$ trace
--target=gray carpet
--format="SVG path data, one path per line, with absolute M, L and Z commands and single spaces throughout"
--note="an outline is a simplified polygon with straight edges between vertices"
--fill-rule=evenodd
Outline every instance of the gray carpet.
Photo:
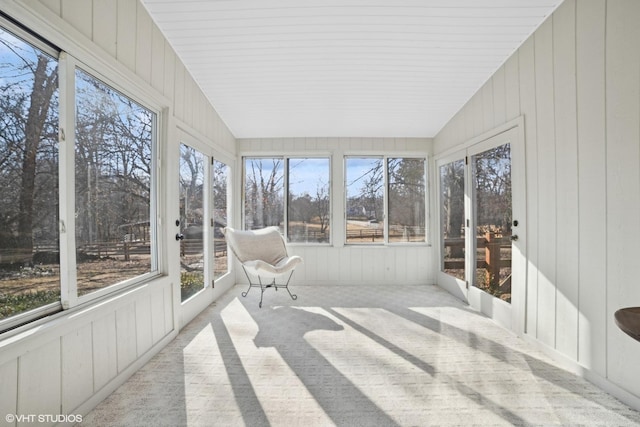
M 82 426 L 346 426 L 467 426 L 532 425 L 640 426 L 640 414 L 588 382 L 557 367 L 549 358 L 435 286 L 383 286 L 297 286 L 298 301 L 290 300 L 286 291 L 268 289 L 262 310 L 258 308 L 259 292 L 254 288 L 245 299 L 239 295 L 246 288 L 237 286 L 198 316 L 179 336 L 123 385 L 84 418 Z

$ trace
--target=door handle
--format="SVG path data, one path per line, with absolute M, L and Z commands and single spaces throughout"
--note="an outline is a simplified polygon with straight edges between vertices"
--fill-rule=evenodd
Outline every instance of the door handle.
M 181 233 L 177 233 L 175 237 L 176 241 L 180 241 L 184 239 L 184 235 Z
M 511 235 L 510 238 L 512 241 L 517 241 L 519 238 L 519 236 L 517 235 Z

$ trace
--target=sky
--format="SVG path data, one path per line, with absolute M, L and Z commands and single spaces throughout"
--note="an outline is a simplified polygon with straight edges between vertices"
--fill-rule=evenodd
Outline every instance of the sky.
M 328 184 L 330 181 L 330 161 L 328 157 L 320 158 L 299 158 L 289 157 L 290 171 L 289 181 L 291 193 L 302 195 L 306 193 L 313 197 L 317 194 L 317 190 L 319 183 Z M 365 180 L 363 176 L 374 167 L 376 163 L 382 161 L 382 157 L 370 158 L 347 157 L 347 185 L 352 184 L 349 188 L 349 195 L 354 196 L 360 193 L 363 189 Z M 258 158 L 250 158 L 254 161 L 262 160 L 263 176 L 268 177 L 272 170 L 273 166 L 273 160 L 269 158 L 262 159 Z M 280 173 L 285 173 L 282 162 L 280 165 Z

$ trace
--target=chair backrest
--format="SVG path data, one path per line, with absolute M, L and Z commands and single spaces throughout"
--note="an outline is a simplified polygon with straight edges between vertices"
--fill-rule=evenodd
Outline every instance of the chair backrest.
M 276 226 L 261 229 L 248 231 L 242 230 L 237 230 L 226 226 L 223 231 L 225 235 L 227 242 L 235 255 L 242 263 L 255 260 L 260 260 L 275 265 L 284 258 L 288 256 L 284 240 Z

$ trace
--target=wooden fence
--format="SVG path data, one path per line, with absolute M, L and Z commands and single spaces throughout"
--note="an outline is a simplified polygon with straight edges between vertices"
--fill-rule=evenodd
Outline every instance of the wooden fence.
M 102 257 L 109 256 L 124 256 L 124 260 L 129 260 L 130 254 L 146 254 L 150 253 L 149 243 L 139 242 L 110 242 L 106 243 L 96 243 L 88 245 L 83 245 L 80 250 L 87 255 Z M 181 256 L 188 254 L 195 254 L 203 252 L 203 239 L 183 239 L 180 243 L 180 250 Z M 214 244 L 215 255 L 225 256 L 227 251 L 227 245 L 225 239 L 215 239 Z
M 356 240 L 369 240 L 374 241 L 377 239 L 382 239 L 384 234 L 382 229 L 374 228 L 370 229 L 354 229 L 346 231 L 346 236 L 348 241 Z
M 96 242 L 79 246 L 77 256 L 79 262 L 96 259 L 100 259 L 108 257 L 121 257 L 125 261 L 129 261 L 132 254 L 150 254 L 150 243 L 141 241 L 137 242 L 118 241 L 120 242 Z M 52 245 L 37 245 L 32 250 L 10 249 L 0 250 L 0 265 L 37 263 L 37 254 L 41 253 L 54 254 L 46 259 L 52 259 L 59 256 L 59 250 L 58 246 Z M 180 244 L 181 255 L 202 253 L 203 249 L 203 243 L 202 239 L 183 239 Z M 214 239 L 214 248 L 215 256 L 226 256 L 227 252 L 227 242 L 223 239 Z M 51 263 L 59 263 L 59 261 L 51 261 Z
M 289 227 L 289 236 L 292 242 L 328 242 L 328 235 L 327 231 L 322 231 L 315 229 L 310 228 L 305 230 L 304 227 L 297 226 L 295 227 Z
M 476 249 L 484 249 L 484 259 L 477 257 L 476 265 L 476 269 L 485 269 L 485 282 L 489 287 L 496 288 L 500 287 L 504 289 L 510 286 L 510 273 L 501 283 L 500 268 L 511 267 L 511 258 L 502 258 L 502 249 L 511 249 L 511 236 L 496 237 L 495 233 L 488 232 L 483 236 L 476 237 Z M 444 240 L 444 249 L 450 248 L 452 250 L 465 248 L 465 237 L 459 238 L 449 238 Z M 464 259 L 444 259 L 444 269 L 465 269 L 465 264 Z
M 147 241 L 135 241 L 133 242 L 123 241 L 117 242 L 96 242 L 83 245 L 78 247 L 78 257 L 80 261 L 82 257 L 94 258 L 93 257 L 100 258 L 114 256 L 123 256 L 125 261 L 129 261 L 132 254 L 150 254 L 150 243 Z
M 181 252 L 181 256 L 192 254 L 190 255 L 201 253 L 203 252 L 203 239 L 183 239 L 180 244 Z M 214 256 L 225 256 L 227 253 L 227 242 L 223 239 L 214 239 Z
M 389 226 L 389 241 L 401 242 L 404 241 L 408 242 L 412 241 L 416 241 L 415 237 L 419 237 L 417 241 L 424 241 L 425 231 L 425 227 L 410 226 Z M 367 241 L 376 241 L 376 239 L 382 240 L 384 236 L 384 228 L 364 228 L 362 229 L 347 229 L 346 236 L 348 241 L 358 240 Z

